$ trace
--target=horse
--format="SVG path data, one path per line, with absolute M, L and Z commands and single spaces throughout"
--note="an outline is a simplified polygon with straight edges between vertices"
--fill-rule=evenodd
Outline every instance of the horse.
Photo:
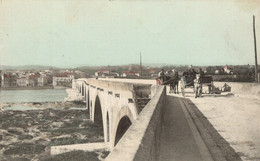
M 178 76 L 174 76 L 170 77 L 171 76 L 165 76 L 164 79 L 166 81 L 162 82 L 162 85 L 170 85 L 170 93 L 175 92 L 173 93 L 178 94 L 179 93 L 178 88 L 179 80 Z

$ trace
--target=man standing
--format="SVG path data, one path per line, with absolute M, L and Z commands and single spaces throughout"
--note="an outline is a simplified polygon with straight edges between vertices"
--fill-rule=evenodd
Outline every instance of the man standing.
M 162 80 L 162 84 L 165 80 L 165 76 L 164 69 L 162 69 L 160 73 L 159 71 L 158 77 Z

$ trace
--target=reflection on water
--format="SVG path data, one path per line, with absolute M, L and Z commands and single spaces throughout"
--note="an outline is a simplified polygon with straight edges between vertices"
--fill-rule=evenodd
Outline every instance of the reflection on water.
M 40 90 L 0 90 L 0 103 L 5 102 L 62 102 L 67 95 L 66 90 L 64 89 L 44 89 Z
M 33 107 L 24 106 L 18 105 L 14 105 L 9 107 L 4 107 L 3 110 L 12 110 L 19 111 L 34 110 L 39 110 L 39 108 Z

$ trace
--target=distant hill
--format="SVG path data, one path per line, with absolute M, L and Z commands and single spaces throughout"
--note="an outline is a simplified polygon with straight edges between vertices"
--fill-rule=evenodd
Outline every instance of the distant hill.
M 33 65 L 17 66 L 10 66 L 0 65 L 0 70 L 45 70 L 52 69 L 56 70 L 61 69 L 56 67 L 51 66 L 47 66 Z
M 122 68 L 122 70 L 126 70 L 130 67 L 136 67 L 132 69 L 139 68 L 139 64 L 126 64 L 124 65 L 119 65 L 101 66 L 81 66 L 74 68 L 60 68 L 52 66 L 33 65 L 15 66 L 0 65 L 0 70 L 45 70 L 50 69 L 54 70 L 69 69 L 77 69 L 85 71 L 92 73 L 94 73 L 94 71 L 101 70 L 114 70 L 120 68 Z M 172 65 L 168 64 L 157 63 L 153 63 L 147 64 L 149 63 L 145 63 L 141 66 L 146 67 L 148 66 L 154 68 L 169 66 L 173 66 Z
M 74 69 L 99 69 L 116 68 L 120 67 L 123 68 L 128 68 L 132 66 L 138 67 L 141 65 L 139 64 L 124 64 L 120 65 L 111 65 L 95 66 L 80 66 Z M 142 66 L 145 67 L 145 66 L 148 67 L 146 66 L 152 67 L 156 67 L 171 66 L 179 66 L 177 65 L 169 64 L 163 63 L 165 64 L 161 63 L 143 63 Z

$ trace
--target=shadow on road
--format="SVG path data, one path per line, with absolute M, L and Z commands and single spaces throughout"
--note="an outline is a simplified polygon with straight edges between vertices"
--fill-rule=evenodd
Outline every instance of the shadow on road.
M 195 124 L 203 139 L 214 159 L 215 160 L 222 160 L 220 155 L 228 161 L 243 161 L 240 157 L 230 145 L 218 132 L 203 114 L 198 108 L 190 99 L 186 98 L 179 98 L 184 104 L 187 110 L 191 116 Z M 227 97 L 224 94 L 223 97 Z

